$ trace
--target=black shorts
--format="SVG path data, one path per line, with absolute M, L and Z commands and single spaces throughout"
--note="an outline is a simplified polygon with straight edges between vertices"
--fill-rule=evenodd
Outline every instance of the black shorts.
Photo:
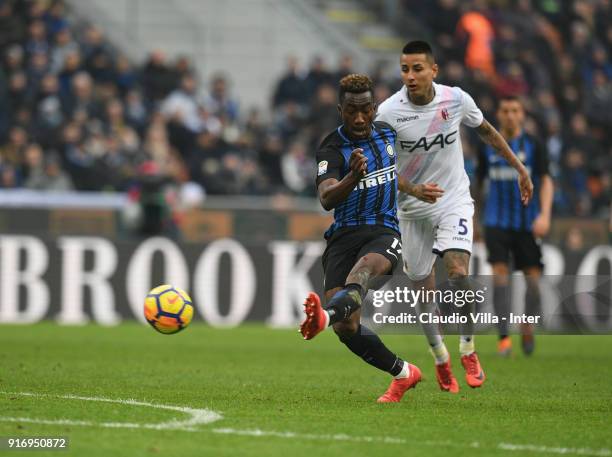
M 341 228 L 334 232 L 327 242 L 327 246 L 322 257 L 324 273 L 324 291 L 344 286 L 348 275 L 358 260 L 368 253 L 377 253 L 382 255 L 390 261 L 392 266 L 389 275 L 394 271 L 401 256 L 401 238 L 399 233 L 390 228 L 378 225 L 363 225 L 356 227 L 349 227 Z
M 521 270 L 530 267 L 536 267 L 543 268 L 541 247 L 538 241 L 530 231 L 519 231 L 503 229 L 492 227 L 485 227 L 485 240 L 488 253 L 488 263 L 495 263 L 503 262 L 510 265 L 510 254 L 512 257 L 514 270 Z

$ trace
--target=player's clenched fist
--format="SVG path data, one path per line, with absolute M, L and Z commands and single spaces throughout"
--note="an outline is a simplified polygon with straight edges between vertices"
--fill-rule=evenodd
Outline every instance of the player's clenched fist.
M 355 178 L 362 178 L 367 172 L 367 159 L 363 153 L 363 149 L 357 148 L 352 151 L 349 161 L 349 167 L 352 173 Z

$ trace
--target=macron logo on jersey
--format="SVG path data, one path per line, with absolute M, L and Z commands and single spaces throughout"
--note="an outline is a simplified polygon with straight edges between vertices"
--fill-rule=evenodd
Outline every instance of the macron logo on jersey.
M 400 141 L 400 147 L 405 150 L 411 153 L 418 149 L 422 148 L 426 151 L 428 151 L 435 146 L 438 145 L 441 149 L 448 145 L 452 144 L 457 140 L 456 136 L 459 130 L 456 130 L 452 132 L 445 135 L 441 133 L 434 137 L 429 139 L 426 137 L 422 137 L 417 141 Z
M 377 170 L 363 177 L 356 188 L 360 190 L 367 189 L 388 183 L 394 181 L 396 178 L 395 169 L 395 165 L 390 166 L 379 170 Z
M 412 115 L 410 116 L 397 118 L 396 121 L 398 123 L 402 123 L 411 121 L 420 119 L 418 115 Z

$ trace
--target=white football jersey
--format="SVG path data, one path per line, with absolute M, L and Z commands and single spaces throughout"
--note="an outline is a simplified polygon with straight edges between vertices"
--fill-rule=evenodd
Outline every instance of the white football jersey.
M 436 183 L 445 191 L 444 196 L 434 204 L 425 203 L 400 191 L 398 198 L 398 215 L 400 219 L 419 219 L 438 214 L 450 205 L 454 205 L 466 201 L 472 202 L 469 187 L 469 179 L 465 171 L 462 146 L 460 135 L 460 125 L 464 124 L 470 127 L 479 127 L 483 121 L 483 115 L 471 96 L 458 87 L 451 87 L 434 83 L 435 96 L 428 105 L 414 105 L 409 99 L 406 86 L 386 100 L 379 106 L 376 119 L 390 124 L 397 132 L 396 150 L 398 154 L 398 172 L 406 179 L 415 184 Z

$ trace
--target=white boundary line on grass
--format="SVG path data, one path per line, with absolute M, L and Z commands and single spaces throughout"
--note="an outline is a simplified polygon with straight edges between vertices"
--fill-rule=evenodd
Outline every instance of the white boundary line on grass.
M 248 429 L 244 430 L 229 428 L 214 428 L 211 432 L 222 434 L 261 437 L 268 437 L 289 438 L 309 440 L 340 441 L 395 444 L 406 444 L 413 443 L 419 445 L 438 447 L 473 448 L 491 449 L 492 448 L 504 451 L 535 452 L 548 454 L 575 455 L 594 457 L 607 457 L 612 456 L 612 450 L 604 448 L 600 449 L 580 448 L 556 447 L 528 444 L 522 444 L 500 443 L 493 447 L 474 442 L 470 443 L 463 443 L 448 441 L 419 440 L 380 436 L 352 436 L 344 434 L 317 434 L 271 431 L 266 431 L 258 429 Z
M 112 403 L 135 406 L 139 406 L 180 412 L 186 414 L 191 417 L 185 420 L 178 420 L 174 419 L 170 421 L 160 423 L 146 424 L 122 422 L 95 422 L 78 420 L 62 419 L 53 420 L 47 419 L 40 419 L 20 417 L 6 417 L 0 416 L 0 421 L 5 422 L 23 422 L 50 425 L 56 424 L 61 425 L 95 426 L 109 428 L 135 428 L 165 430 L 175 430 L 196 431 L 195 426 L 212 423 L 223 418 L 220 413 L 207 409 L 200 409 L 168 405 L 158 404 L 127 399 L 113 399 L 102 397 L 87 397 L 72 395 L 61 395 L 45 394 L 25 392 L 0 392 L 0 394 L 7 395 L 34 397 L 48 397 L 62 399 L 86 401 Z
M 56 398 L 61 399 L 112 403 L 135 406 L 141 406 L 180 412 L 192 416 L 185 420 L 175 420 L 153 424 L 147 424 L 120 422 L 96 422 L 79 420 L 61 419 L 53 420 L 22 417 L 6 417 L 0 416 L 0 422 L 14 422 L 33 423 L 47 425 L 65 425 L 116 428 L 123 428 L 167 430 L 178 430 L 190 432 L 211 432 L 216 434 L 310 440 L 355 442 L 362 443 L 404 444 L 413 443 L 426 446 L 483 449 L 494 449 L 512 452 L 535 452 L 543 454 L 574 455 L 593 457 L 612 457 L 612 450 L 605 448 L 600 449 L 557 447 L 529 444 L 500 443 L 493 447 L 476 442 L 468 443 L 463 443 L 448 441 L 417 440 L 385 436 L 354 436 L 343 434 L 318 434 L 250 429 L 220 428 L 206 429 L 197 429 L 196 425 L 203 425 L 218 421 L 224 417 L 214 410 L 184 407 L 151 403 L 129 399 L 113 399 L 102 397 L 88 397 L 72 395 L 64 395 L 44 394 L 25 392 L 8 392 L 0 391 L 0 395 Z

